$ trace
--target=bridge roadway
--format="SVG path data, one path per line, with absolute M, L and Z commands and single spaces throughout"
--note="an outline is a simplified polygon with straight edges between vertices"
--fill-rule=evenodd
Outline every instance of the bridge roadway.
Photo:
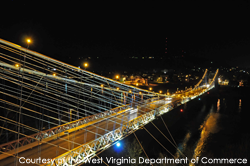
M 18 165 L 23 165 L 21 166 L 30 165 L 39 165 L 43 163 L 37 164 L 29 164 L 25 163 L 21 164 L 20 161 L 24 163 L 24 160 L 19 160 L 21 156 L 27 159 L 37 159 L 41 158 L 42 159 L 52 159 L 66 152 L 83 144 L 90 142 L 95 139 L 111 131 L 120 127 L 122 123 L 126 123 L 130 121 L 132 116 L 134 118 L 154 109 L 159 107 L 167 103 L 165 99 L 159 101 L 165 101 L 163 102 L 155 101 L 141 107 L 138 111 L 131 115 L 129 109 L 116 113 L 118 114 L 108 118 L 110 120 L 103 119 L 95 120 L 94 125 L 89 125 L 83 128 L 78 129 L 73 131 L 68 134 L 61 135 L 59 139 L 53 139 L 47 142 L 51 144 L 43 143 L 43 144 L 30 147 L 30 149 L 19 153 Z M 10 157 L 0 160 L 0 166 L 4 166 L 15 165 L 15 158 L 11 156 Z M 177 93 L 173 99 L 172 97 L 171 104 L 180 103 L 183 98 L 177 95 L 185 96 L 183 95 Z M 205 89 L 197 89 L 185 94 L 186 97 L 201 92 Z M 95 127 L 98 126 L 98 129 Z
M 104 119 L 96 120 L 95 126 L 91 125 L 81 129 L 73 131 L 68 134 L 65 134 L 58 139 L 53 140 L 49 141 L 50 144 L 45 143 L 38 145 L 27 150 L 19 153 L 18 165 L 23 165 L 21 166 L 30 165 L 40 165 L 38 164 L 29 164 L 25 163 L 21 164 L 19 161 L 20 157 L 24 157 L 26 159 L 39 159 L 39 157 L 42 159 L 52 159 L 66 152 L 70 149 L 76 148 L 76 147 L 91 141 L 121 126 L 121 124 L 130 121 L 129 116 L 134 118 L 141 115 L 146 112 L 158 107 L 162 106 L 166 102 L 159 102 L 156 104 L 157 101 L 152 102 L 147 106 L 136 112 L 131 115 L 129 110 L 124 111 L 121 113 L 109 118 L 110 121 Z M 15 158 L 11 156 L 10 157 L 0 160 L 0 166 L 6 166 L 15 165 Z M 96 126 L 100 127 L 97 130 Z M 21 162 L 25 162 L 22 159 Z

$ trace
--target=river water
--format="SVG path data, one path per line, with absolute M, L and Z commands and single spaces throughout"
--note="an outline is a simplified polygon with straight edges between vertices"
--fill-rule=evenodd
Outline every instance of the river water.
M 189 162 L 181 165 L 204 165 L 201 161 L 202 158 L 244 158 L 249 159 L 249 146 L 248 141 L 250 137 L 249 123 L 247 115 L 248 107 L 248 98 L 237 90 L 228 89 L 224 91 L 220 91 L 216 89 L 205 95 L 190 102 L 180 106 L 158 118 L 144 127 L 149 131 L 143 130 L 139 130 L 135 132 L 149 158 L 157 159 L 165 157 L 170 158 L 173 156 L 183 158 L 187 157 L 189 160 L 199 158 L 198 164 L 192 164 Z M 116 162 L 108 163 L 106 159 L 113 157 L 117 159 L 126 158 L 131 158 L 145 157 L 143 151 L 140 151 L 140 145 L 135 141 L 135 137 L 133 134 L 120 141 L 121 147 L 113 146 L 98 155 L 100 157 L 109 165 L 120 165 Z M 222 164 L 211 163 L 207 165 L 220 165 Z M 121 165 L 137 165 L 135 164 L 127 163 Z M 163 119 L 169 130 L 170 134 L 163 122 Z M 160 133 L 162 132 L 170 141 L 169 141 Z M 166 164 L 153 164 L 156 165 L 168 165 Z M 167 164 L 170 165 L 179 165 L 177 164 Z M 155 138 L 155 139 L 150 135 L 151 133 Z M 234 166 L 238 164 L 230 164 Z M 150 165 L 148 164 L 140 164 L 143 165 Z M 103 162 L 101 165 L 105 165 Z

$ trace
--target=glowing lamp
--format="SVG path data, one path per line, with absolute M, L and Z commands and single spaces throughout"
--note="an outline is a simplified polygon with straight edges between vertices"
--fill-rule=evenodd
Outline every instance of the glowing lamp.
M 120 142 L 117 142 L 116 145 L 118 147 L 120 147 L 121 146 Z
M 27 43 L 31 43 L 31 39 L 27 39 L 27 41 L 26 39 Z

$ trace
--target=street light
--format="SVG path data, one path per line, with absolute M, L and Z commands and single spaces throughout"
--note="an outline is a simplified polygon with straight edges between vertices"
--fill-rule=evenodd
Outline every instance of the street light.
M 149 89 L 151 92 L 152 88 L 152 87 L 150 87 Z
M 117 76 L 114 78 L 119 79 L 119 75 L 115 75 Z
M 26 40 L 28 44 L 31 43 L 31 39 L 28 39 Z
M 32 42 L 30 38 L 28 38 L 26 39 L 27 45 L 27 50 L 29 48 L 29 44 Z
M 85 71 L 88 66 L 88 63 L 84 63 L 84 65 Z

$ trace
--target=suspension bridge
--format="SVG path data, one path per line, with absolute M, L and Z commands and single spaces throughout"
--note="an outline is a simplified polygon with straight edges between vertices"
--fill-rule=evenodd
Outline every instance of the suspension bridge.
M 215 86 L 215 80 L 219 70 L 217 70 L 212 78 L 208 82 L 208 70 L 206 70 L 202 78 L 194 87 L 168 95 L 145 90 L 134 86 L 130 86 L 62 62 L 5 40 L 0 39 L 0 125 L 0 140 L 2 144 L 0 146 L 0 165 L 44 165 L 48 166 L 63 165 L 77 165 L 84 162 L 93 157 L 99 152 L 108 148 L 118 141 L 132 133 L 161 115 L 184 103 L 189 101 L 207 92 Z M 30 164 L 25 163 L 25 159 L 32 159 Z

